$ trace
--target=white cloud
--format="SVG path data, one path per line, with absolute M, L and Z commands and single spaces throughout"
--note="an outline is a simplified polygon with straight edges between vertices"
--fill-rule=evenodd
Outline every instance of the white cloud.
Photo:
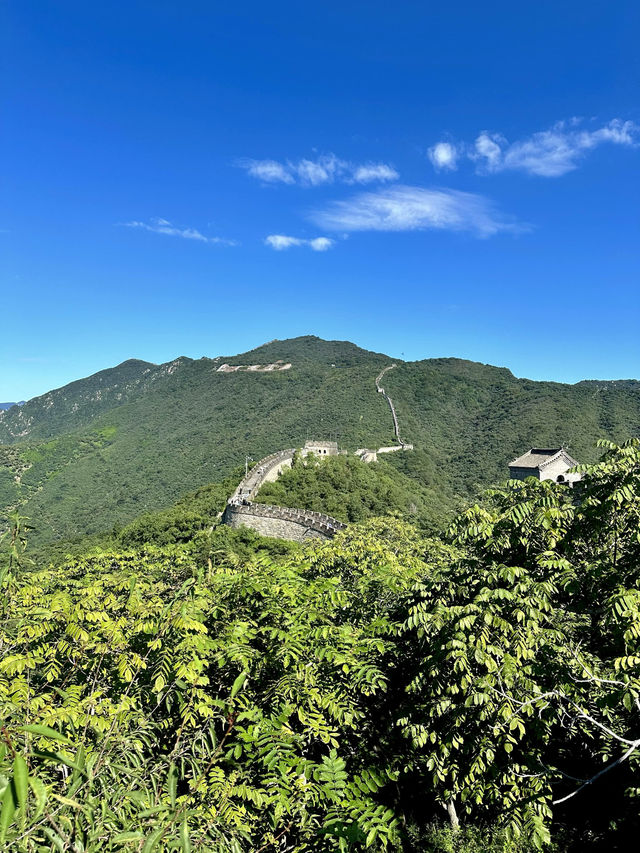
M 491 136 L 487 133 L 483 133 L 476 139 L 475 146 L 475 155 L 471 155 L 472 159 L 483 159 L 488 170 L 495 170 L 498 168 L 502 158 L 502 153 L 501 144 L 506 141 L 498 135 Z
M 635 147 L 640 139 L 640 128 L 632 122 L 615 119 L 603 126 L 594 130 L 579 129 L 580 120 L 574 119 L 570 122 L 560 122 L 549 130 L 535 133 L 529 137 L 510 144 L 501 135 L 484 132 L 477 137 L 469 155 L 478 165 L 478 170 L 485 173 L 493 173 L 511 170 L 523 171 L 529 174 L 546 177 L 557 177 L 575 169 L 588 152 L 605 143 Z
M 314 161 L 307 159 L 302 159 L 296 164 L 288 163 L 288 167 L 293 174 L 301 183 L 306 185 L 315 186 L 326 183 L 332 183 L 340 173 L 346 169 L 347 165 L 344 161 L 339 160 L 335 155 L 331 154 L 320 157 Z
M 289 183 L 294 183 L 294 179 L 285 166 L 273 160 L 249 160 L 242 163 L 248 174 L 261 180 L 274 183 L 278 182 Z
M 358 164 L 340 159 L 334 154 L 319 155 L 315 160 L 305 158 L 295 161 L 287 161 L 283 163 L 273 160 L 260 160 L 246 159 L 238 161 L 237 165 L 245 169 L 250 176 L 255 177 L 267 183 L 297 184 L 308 187 L 341 182 L 349 184 L 360 183 L 386 182 L 395 180 L 400 176 L 393 167 L 384 163 L 372 163 Z
M 285 250 L 293 246 L 298 246 L 302 244 L 302 240 L 290 236 L 274 234 L 266 237 L 264 243 L 277 250 Z
M 440 142 L 428 149 L 428 156 L 436 171 L 446 170 L 453 171 L 457 168 L 458 153 L 458 147 L 448 142 Z
M 373 192 L 362 193 L 344 201 L 337 201 L 322 209 L 311 213 L 310 218 L 321 227 L 337 231 L 404 231 L 433 229 L 471 232 L 480 237 L 487 237 L 503 231 L 518 233 L 529 229 L 525 226 L 508 221 L 497 212 L 491 202 L 483 196 L 449 189 L 428 189 L 420 187 L 401 185 Z
M 307 244 L 315 251 L 323 252 L 327 250 L 333 246 L 334 241 L 328 238 L 324 237 L 320 237 L 312 239 Z
M 303 239 L 285 235 L 276 234 L 265 237 L 265 244 L 278 251 L 283 251 L 295 246 L 306 246 L 317 252 L 322 252 L 327 250 L 333 246 L 335 241 L 325 237 L 319 237 L 312 239 Z
M 352 167 L 352 182 L 364 184 L 378 181 L 382 182 L 393 181 L 399 178 L 398 172 L 392 167 L 386 164 L 376 164 L 370 163 L 368 164 Z
M 134 221 L 123 223 L 125 227 L 137 228 L 156 233 L 180 237 L 186 239 L 212 244 L 232 246 L 238 245 L 236 241 L 218 237 L 207 237 L 195 228 L 179 228 L 167 220 L 162 218 L 153 218 L 149 224 L 141 221 Z

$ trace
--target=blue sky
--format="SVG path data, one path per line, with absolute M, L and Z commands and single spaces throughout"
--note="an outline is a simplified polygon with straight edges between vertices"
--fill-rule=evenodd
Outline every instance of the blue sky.
M 114 1 L 108 4 L 6 0 L 2 13 L 4 126 L 1 163 L 5 174 L 0 226 L 4 320 L 0 346 L 0 401 L 30 397 L 131 357 L 155 361 L 241 352 L 267 340 L 311 333 L 351 341 L 404 359 L 456 356 L 510 367 L 517 376 L 559 380 L 640 377 L 639 216 L 640 137 L 638 3 L 622 1 L 427 4 L 423 2 L 234 3 Z

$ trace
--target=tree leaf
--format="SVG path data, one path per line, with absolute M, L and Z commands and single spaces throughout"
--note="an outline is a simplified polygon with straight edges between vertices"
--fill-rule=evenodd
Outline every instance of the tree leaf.
M 131 842 L 138 841 L 142 840 L 144 837 L 144 833 L 137 831 L 130 831 L 121 833 L 111 839 L 113 843 L 124 844 Z
M 169 769 L 168 778 L 168 791 L 170 799 L 171 807 L 175 808 L 176 803 L 177 781 L 177 769 L 174 763 L 172 763 Z
M 28 794 L 28 770 L 26 762 L 23 756 L 19 753 L 14 757 L 13 768 L 13 781 L 15 788 L 17 803 L 18 807 L 25 811 L 26 809 Z
M 21 731 L 38 735 L 59 741 L 63 743 L 69 744 L 73 743 L 68 738 L 50 727 L 43 725 L 37 725 L 25 725 L 20 728 Z
M 85 770 L 70 759 L 67 758 L 60 753 L 55 752 L 51 752 L 47 750 L 34 750 L 34 755 L 40 758 L 42 758 L 53 763 L 60 763 L 74 770 L 76 770 L 86 776 L 87 774 Z
M 188 824 L 186 816 L 180 828 L 180 840 L 182 847 L 183 853 L 191 853 L 191 845 L 189 835 L 189 831 Z
M 232 687 L 230 696 L 232 700 L 236 696 L 243 686 L 247 678 L 248 674 L 246 671 L 240 674 L 235 680 Z
M 64 805 L 69 806 L 78 810 L 83 810 L 83 806 L 75 800 L 53 793 L 52 797 Z
M 47 797 L 47 792 L 44 784 L 37 776 L 29 776 L 28 781 L 36 800 L 36 811 L 33 816 L 33 820 L 37 820 L 42 814 L 46 805 Z
M 141 853 L 150 853 L 154 850 L 158 843 L 164 833 L 164 827 L 156 830 L 147 838 L 143 847 Z
M 14 785 L 8 784 L 2 799 L 2 807 L 0 813 L 0 845 L 4 844 L 8 828 L 12 821 L 16 808 Z

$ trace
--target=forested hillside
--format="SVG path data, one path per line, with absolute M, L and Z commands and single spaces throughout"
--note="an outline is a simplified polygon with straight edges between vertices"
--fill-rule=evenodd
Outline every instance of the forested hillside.
M 384 355 L 365 351 L 349 343 L 305 337 L 269 343 L 243 355 L 195 360 L 180 358 L 161 366 L 130 360 L 0 414 L 0 510 L 4 516 L 12 507 L 37 520 L 36 541 L 74 538 L 124 525 L 142 513 L 168 507 L 194 489 L 225 477 L 249 456 L 256 460 L 275 450 L 303 443 L 306 438 L 336 438 L 347 450 L 393 444 L 393 427 L 388 405 L 375 390 L 375 375 L 393 361 Z M 620 440 L 637 434 L 640 422 L 640 382 L 588 382 L 572 386 L 516 379 L 508 370 L 454 359 L 434 359 L 412 363 L 398 362 L 383 381 L 396 406 L 404 437 L 415 444 L 415 451 L 390 456 L 387 463 L 418 482 L 426 500 L 443 518 L 482 487 L 504 479 L 507 461 L 530 446 L 567 444 L 581 462 L 595 459 L 594 442 L 601 437 Z M 264 367 L 279 360 L 292 366 L 287 370 L 249 371 L 252 364 Z M 241 367 L 236 372 L 219 372 L 222 363 Z
M 263 485 L 255 498 L 256 502 L 310 510 L 325 513 L 345 523 L 356 522 L 378 516 L 397 514 L 424 528 L 433 528 L 438 521 L 444 522 L 443 514 L 431 491 L 412 478 L 400 472 L 383 459 L 368 464 L 353 456 L 341 455 L 322 459 L 312 456 L 304 458 L 294 457 L 292 467 L 281 472 L 277 480 Z
M 120 542 L 49 565 L 30 556 L 28 525 L 17 515 L 0 543 L 0 709 L 3 721 L 0 749 L 0 849 L 20 853 L 134 853 L 279 853 L 535 853 L 607 853 L 633 850 L 640 830 L 637 805 L 640 764 L 640 540 L 640 442 L 601 446 L 602 461 L 585 469 L 583 487 L 577 493 L 550 481 L 513 482 L 490 491 L 431 538 L 401 519 L 379 518 L 349 526 L 332 541 L 291 545 L 246 531 L 201 525 L 220 506 L 229 483 L 198 491 L 169 515 L 146 516 L 116 535 Z M 278 485 L 301 497 L 311 484 L 347 483 L 373 508 L 388 473 L 340 459 L 295 467 Z

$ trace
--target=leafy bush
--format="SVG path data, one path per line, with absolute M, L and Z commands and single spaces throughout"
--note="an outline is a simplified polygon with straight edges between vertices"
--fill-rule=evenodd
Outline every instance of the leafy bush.
M 495 489 L 457 518 L 446 536 L 429 539 L 399 519 L 379 518 L 349 527 L 333 541 L 292 548 L 275 542 L 271 554 L 248 531 L 199 531 L 191 543 L 82 556 L 55 568 L 30 567 L 24 553 L 26 529 L 16 517 L 0 589 L 0 711 L 4 720 L 0 750 L 0 844 L 17 851 L 246 851 L 390 850 L 471 853 L 503 850 L 518 853 L 553 846 L 564 853 L 629 849 L 640 828 L 637 804 L 640 751 L 640 445 L 633 440 L 620 447 L 605 442 L 601 462 L 587 467 L 580 491 L 532 480 Z

